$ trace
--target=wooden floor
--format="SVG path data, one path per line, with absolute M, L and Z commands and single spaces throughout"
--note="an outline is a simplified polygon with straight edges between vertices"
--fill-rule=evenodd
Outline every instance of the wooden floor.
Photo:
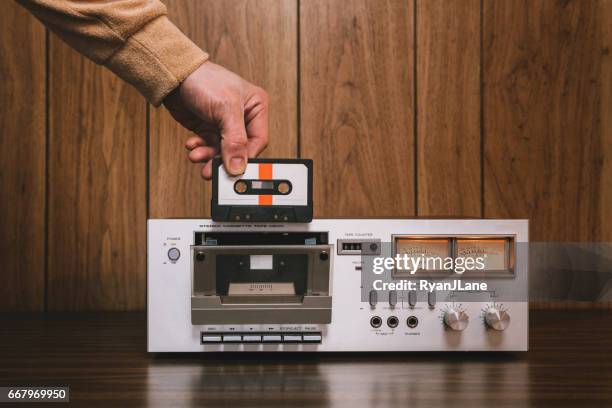
M 100 314 L 0 315 L 0 385 L 68 385 L 71 389 L 71 406 L 208 406 L 250 407 L 327 406 L 355 408 L 369 406 L 426 407 L 461 406 L 466 408 L 483 407 L 612 407 L 612 310 L 540 310 L 531 312 L 530 352 L 517 354 L 452 353 L 327 354 L 221 355 L 150 355 L 145 352 L 145 315 L 130 313 Z

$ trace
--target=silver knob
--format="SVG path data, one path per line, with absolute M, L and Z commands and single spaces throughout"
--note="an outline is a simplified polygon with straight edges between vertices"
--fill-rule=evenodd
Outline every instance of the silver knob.
M 510 322 L 510 316 L 507 312 L 496 307 L 489 307 L 485 312 L 484 316 L 485 322 L 489 328 L 500 331 L 505 330 L 509 326 Z
M 469 317 L 463 310 L 451 308 L 445 312 L 443 321 L 448 328 L 455 331 L 463 331 L 468 325 L 469 321 Z

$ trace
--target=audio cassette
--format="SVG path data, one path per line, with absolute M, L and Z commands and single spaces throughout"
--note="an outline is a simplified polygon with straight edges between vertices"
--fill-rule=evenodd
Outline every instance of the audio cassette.
M 249 159 L 245 172 L 239 176 L 232 176 L 227 173 L 220 158 L 216 157 L 213 162 L 213 175 L 211 213 L 213 221 L 262 222 L 311 222 L 313 214 L 312 187 L 313 170 L 311 159 L 280 159 L 258 158 Z

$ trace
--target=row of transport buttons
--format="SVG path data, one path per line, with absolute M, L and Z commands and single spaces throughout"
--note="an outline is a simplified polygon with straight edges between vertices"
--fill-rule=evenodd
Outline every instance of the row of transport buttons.
M 202 344 L 221 343 L 321 343 L 322 339 L 322 336 L 320 332 L 306 332 L 302 333 L 284 333 L 274 334 L 268 333 L 264 334 L 246 333 L 203 333 L 201 338 Z

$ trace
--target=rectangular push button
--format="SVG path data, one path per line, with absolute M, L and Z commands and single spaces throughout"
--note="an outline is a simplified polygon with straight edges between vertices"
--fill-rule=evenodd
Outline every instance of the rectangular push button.
M 223 335 L 223 342 L 234 343 L 243 341 L 242 340 L 242 336 L 238 335 Z
M 281 335 L 264 335 L 263 338 L 263 342 L 265 342 L 276 343 L 281 342 L 282 338 Z
M 202 336 L 202 343 L 219 343 L 223 340 L 222 339 L 221 335 L 216 335 L 218 334 L 213 335 L 209 335 L 205 334 L 203 335 Z
M 288 335 L 283 335 L 283 342 L 300 342 L 302 341 L 302 337 L 301 335 L 293 334 L 286 334 Z
M 243 342 L 261 342 L 262 337 L 260 336 L 262 335 L 243 335 Z
M 308 343 L 321 343 L 322 337 L 320 334 L 304 334 L 303 337 L 303 342 Z

